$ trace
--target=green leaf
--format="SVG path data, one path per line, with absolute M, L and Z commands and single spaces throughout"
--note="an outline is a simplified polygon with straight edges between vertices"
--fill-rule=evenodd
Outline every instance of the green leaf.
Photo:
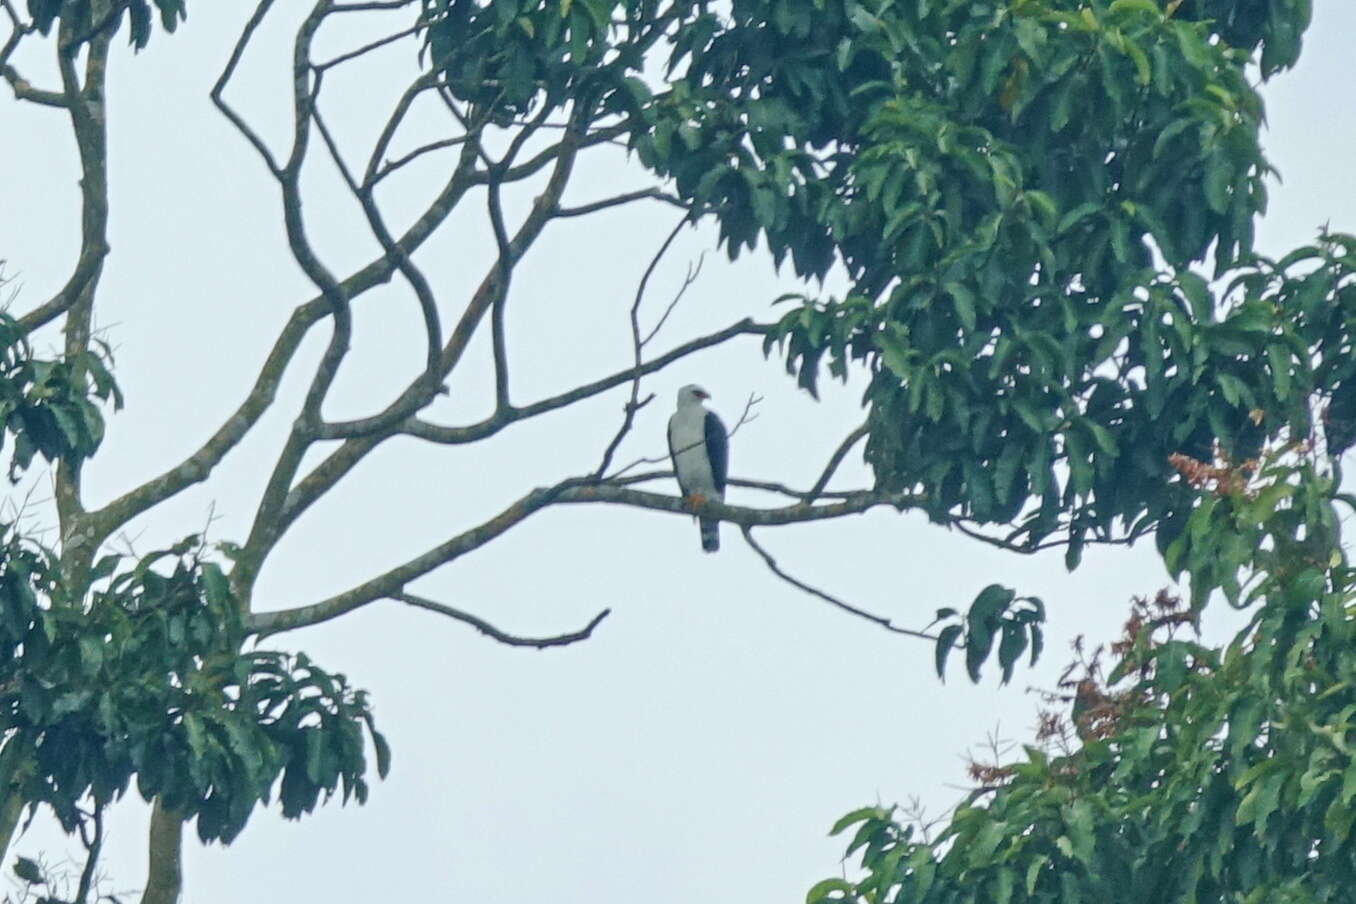
M 1010 682 L 1016 663 L 1026 650 L 1028 643 L 1028 638 L 1026 626 L 1014 621 L 1006 621 L 1003 626 L 999 650 L 999 662 L 1002 673 L 1001 683 L 1006 684 Z
M 45 880 L 41 867 L 37 862 L 27 857 L 18 856 L 13 870 L 16 876 L 27 884 L 44 884 Z
M 963 625 L 956 624 L 947 626 L 940 631 L 935 646 L 935 666 L 939 679 L 945 681 L 945 665 L 948 658 L 963 630 Z
M 836 878 L 830 878 L 821 881 L 812 886 L 806 896 L 806 904 L 818 904 L 818 902 L 843 900 L 841 898 L 829 897 L 834 894 L 847 895 L 854 891 L 853 884 L 842 879 Z

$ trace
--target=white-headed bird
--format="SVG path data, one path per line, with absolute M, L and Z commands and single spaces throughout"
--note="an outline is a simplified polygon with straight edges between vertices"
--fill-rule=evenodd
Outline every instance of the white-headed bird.
M 677 409 L 668 422 L 668 442 L 674 469 L 681 492 L 690 505 L 698 506 L 711 497 L 723 503 L 728 471 L 728 433 L 718 416 L 704 407 L 703 402 L 711 397 L 698 385 L 686 385 L 678 391 Z M 719 550 L 719 523 L 717 519 L 699 518 L 702 547 L 707 553 Z

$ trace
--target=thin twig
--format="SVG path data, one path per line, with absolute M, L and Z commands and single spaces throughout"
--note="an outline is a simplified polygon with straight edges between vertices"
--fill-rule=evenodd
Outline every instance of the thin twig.
M 506 633 L 478 617 L 438 602 L 406 592 L 392 593 L 390 598 L 413 606 L 444 615 L 470 625 L 483 634 L 501 643 L 511 646 L 541 649 L 568 645 L 588 639 L 599 624 L 611 614 L 611 609 L 604 609 L 591 619 L 589 623 L 578 631 L 560 635 L 537 638 L 519 636 Z
M 747 543 L 760 556 L 771 571 L 788 583 L 805 592 L 855 616 L 874 623 L 892 632 L 927 640 L 936 641 L 937 637 L 926 632 L 907 629 L 896 626 L 887 618 L 874 614 L 843 601 L 825 592 L 794 578 L 779 567 L 775 559 L 760 545 L 753 539 L 751 526 L 742 526 L 741 530 Z
M 422 145 L 394 160 L 387 160 L 372 176 L 367 184 L 374 186 L 379 183 L 392 173 L 426 154 L 446 148 L 460 146 L 473 138 L 469 134 L 440 140 Z
M 559 218 L 566 218 L 586 215 L 602 210 L 631 203 L 640 200 L 657 200 L 686 211 L 689 209 L 687 204 L 675 196 L 668 194 L 657 188 L 652 188 L 632 192 L 574 207 L 561 207 L 554 215 Z
M 868 425 L 864 423 L 852 431 L 843 441 L 831 456 L 820 476 L 810 490 L 806 497 L 806 501 L 813 501 L 823 494 L 832 477 L 852 447 L 868 434 Z
M 224 91 L 241 59 L 255 32 L 271 8 L 273 0 L 261 0 L 242 31 L 225 66 L 209 94 L 213 102 L 222 113 L 251 144 L 259 154 L 274 177 L 281 177 L 281 169 L 266 143 L 224 99 Z
M 688 269 L 679 288 L 661 316 L 646 336 L 642 338 L 639 344 L 643 348 L 649 344 L 658 334 L 686 293 L 687 289 L 694 284 L 700 275 L 707 251 L 703 250 L 699 255 L 695 265 L 689 262 Z
M 374 41 L 320 64 L 314 64 L 317 70 L 324 71 L 416 33 L 426 24 L 420 21 L 407 28 L 383 38 Z
M 611 464 L 614 454 L 632 428 L 638 411 L 654 399 L 653 393 L 641 402 L 639 396 L 643 374 L 641 370 L 643 344 L 639 324 L 639 313 L 649 281 L 661 260 L 688 221 L 686 217 L 676 224 L 652 257 L 639 282 L 629 314 L 629 321 L 632 340 L 633 361 L 635 374 L 631 382 L 630 396 L 624 407 L 623 422 L 605 450 L 600 463 L 594 474 L 595 479 L 601 479 Z
M 811 497 L 808 491 L 798 490 L 778 482 L 731 477 L 726 480 L 727 485 L 779 494 L 789 498 L 804 501 Z M 675 472 L 671 470 L 645 472 L 618 478 L 607 478 L 607 484 L 617 486 L 633 486 L 655 481 L 675 478 Z M 817 495 L 815 499 L 835 499 L 839 500 L 857 497 L 870 490 L 861 489 L 848 491 L 825 491 Z

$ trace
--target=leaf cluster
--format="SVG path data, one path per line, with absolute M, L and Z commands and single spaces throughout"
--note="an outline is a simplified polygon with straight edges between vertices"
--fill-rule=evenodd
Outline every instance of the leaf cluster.
M 129 43 L 138 50 L 143 49 L 149 41 L 157 14 L 164 31 L 173 33 L 180 22 L 186 18 L 186 0 L 47 0 L 28 0 L 29 13 L 37 30 L 46 36 L 57 22 L 63 22 L 72 36 L 69 49 L 75 49 L 98 34 L 120 30 L 125 17 L 129 24 Z
M 104 438 L 105 424 L 96 401 L 111 402 L 120 409 L 123 398 L 107 366 L 111 359 L 106 346 L 96 345 L 96 350 L 55 359 L 35 358 L 24 329 L 9 315 L 0 313 L 0 438 L 1 447 L 7 434 L 14 438 L 9 475 L 13 482 L 38 454 L 50 464 L 62 459 L 75 464 L 94 454 Z
M 935 647 L 935 662 L 938 676 L 944 680 L 946 663 L 953 649 L 962 648 L 965 652 L 967 674 L 976 684 L 980 679 L 982 666 L 992 653 L 996 642 L 1003 684 L 1009 683 L 1019 658 L 1030 649 L 1030 664 L 1035 665 L 1043 649 L 1044 602 L 1035 596 L 1018 597 L 1013 589 L 992 583 L 982 590 L 972 602 L 963 619 L 955 609 L 945 608 L 937 610 L 937 621 L 951 621 L 939 631 Z
M 366 695 L 301 655 L 242 649 L 245 637 L 239 606 L 219 565 L 203 559 L 196 537 L 130 564 L 111 554 L 95 563 L 88 595 L 73 594 L 63 583 L 52 555 L 8 529 L 0 567 L 0 712 L 5 740 L 0 752 L 0 777 L 34 807 L 46 803 L 69 832 L 83 820 L 80 804 L 88 795 L 99 808 L 124 794 L 135 776 L 139 792 L 186 818 L 196 817 L 201 839 L 229 841 L 242 829 L 255 806 L 277 795 L 286 818 L 297 818 L 334 794 L 366 800 L 364 735 L 372 737 L 381 775 L 389 768 L 389 750 L 375 729 Z
M 1187 609 L 1152 618 L 1142 606 L 1131 619 L 1104 685 L 1086 678 L 1077 682 L 1071 713 L 1081 743 L 1067 752 L 1027 746 L 1024 758 L 1003 768 L 1001 783 L 981 790 L 958 808 L 939 838 L 923 842 L 885 810 L 856 811 L 835 828 L 858 827 L 849 853 L 861 852 L 866 876 L 859 881 L 829 880 L 811 891 L 810 902 L 846 901 L 896 904 L 1161 901 L 1318 902 L 1346 901 L 1356 852 L 1351 830 L 1356 821 L 1356 720 L 1356 573 L 1341 554 L 1329 505 L 1333 488 L 1293 455 L 1288 466 L 1271 462 L 1216 504 L 1235 507 L 1234 528 L 1219 523 L 1217 532 L 1256 529 L 1262 545 L 1244 563 L 1258 578 L 1244 600 L 1255 607 L 1252 621 L 1222 650 L 1171 637 L 1173 630 L 1191 618 Z M 1198 490 L 1208 500 L 1216 488 Z

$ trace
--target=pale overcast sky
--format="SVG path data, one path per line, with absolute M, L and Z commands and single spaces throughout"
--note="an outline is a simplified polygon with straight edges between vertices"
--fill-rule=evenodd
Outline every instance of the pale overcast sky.
M 762 531 L 765 544 L 797 575 L 906 625 L 924 625 L 938 606 L 961 604 L 995 580 L 1044 597 L 1050 618 L 1047 658 L 1007 687 L 936 681 L 930 645 L 882 632 L 777 582 L 727 525 L 719 555 L 703 556 L 691 521 L 654 512 L 588 506 L 549 511 L 417 585 L 419 591 L 524 634 L 573 630 L 605 606 L 614 611 L 590 642 L 547 652 L 504 648 L 459 624 L 389 602 L 278 640 L 371 690 L 379 723 L 394 747 L 394 770 L 365 807 L 332 805 L 297 823 L 260 811 L 231 848 L 186 844 L 186 902 L 448 900 L 497 902 L 800 902 L 811 883 L 838 871 L 843 841 L 824 834 L 837 816 L 859 805 L 920 795 L 936 813 L 957 800 L 964 752 L 997 726 L 1009 738 L 1028 738 L 1035 702 L 1026 685 L 1051 686 L 1075 634 L 1108 639 L 1123 618 L 1125 599 L 1168 582 L 1151 548 L 1091 551 L 1073 576 L 1057 555 L 1022 560 L 926 524 L 924 518 L 880 512 L 836 523 Z M 189 455 L 237 404 L 290 309 L 313 294 L 284 247 L 276 189 L 257 159 L 206 98 L 250 5 L 191 3 L 188 23 L 138 56 L 119 49 L 110 74 L 112 253 L 101 290 L 97 320 L 117 350 L 117 374 L 128 399 L 86 481 L 95 505 Z M 621 391 L 566 414 L 526 422 L 485 443 L 454 449 L 391 441 L 300 522 L 271 560 L 256 595 L 261 609 L 305 604 L 349 587 L 494 512 L 530 487 L 591 466 L 618 422 Z M 639 274 L 675 217 L 669 208 L 643 208 L 556 225 L 522 266 L 509 316 L 516 396 L 526 401 L 628 364 L 626 312 Z M 1350 36 L 1356 32 L 1356 6 L 1321 0 L 1300 67 L 1268 87 L 1269 153 L 1283 175 L 1260 233 L 1263 250 L 1279 253 L 1311 238 L 1320 224 L 1355 227 L 1356 183 L 1349 174 L 1356 120 L 1349 98 Z M 622 458 L 663 453 L 663 425 L 680 384 L 702 382 L 729 423 L 751 391 L 765 396 L 760 416 L 733 440 L 735 474 L 807 484 L 838 440 L 859 421 L 860 386 L 830 387 L 816 404 L 748 339 L 677 365 L 647 385 L 662 400 L 644 411 Z M 78 242 L 77 170 L 68 129 L 58 112 L 16 104 L 0 89 L 0 255 L 23 280 L 22 304 L 44 299 L 65 279 Z M 215 505 L 214 539 L 240 539 L 326 330 L 317 329 L 289 374 L 285 397 L 209 483 L 184 494 L 130 532 L 140 552 L 200 529 Z M 335 418 L 371 413 L 418 368 L 421 338 L 412 302 L 398 285 L 359 305 L 356 343 L 327 412 Z M 731 264 L 710 252 L 700 280 L 656 343 L 666 347 L 748 315 L 769 318 L 768 301 L 795 286 L 760 255 Z M 304 4 L 288 2 L 261 36 L 233 91 L 238 107 L 276 138 L 287 125 L 287 40 Z M 494 247 L 476 196 L 419 255 L 450 313 L 485 271 Z M 326 88 L 337 131 L 361 141 L 412 68 L 408 42 Z M 375 246 L 341 185 L 320 166 L 307 178 L 307 214 L 322 254 L 340 272 L 370 258 Z M 103 865 L 112 890 L 144 883 L 146 806 L 133 794 L 113 811 Z M 646 183 L 621 154 L 601 153 L 575 180 L 568 201 L 587 201 Z M 439 414 L 448 420 L 484 412 L 491 396 L 487 348 L 458 372 Z M 714 236 L 706 229 L 684 238 L 656 279 L 654 299 L 666 297 Z M 444 170 L 432 160 L 383 200 L 397 221 L 416 207 Z M 58 859 L 79 849 L 40 818 L 13 850 Z M 18 59 L 35 81 L 50 74 L 32 47 Z M 335 30 L 324 46 L 338 51 L 366 38 Z M 866 474 L 855 454 L 843 480 Z

